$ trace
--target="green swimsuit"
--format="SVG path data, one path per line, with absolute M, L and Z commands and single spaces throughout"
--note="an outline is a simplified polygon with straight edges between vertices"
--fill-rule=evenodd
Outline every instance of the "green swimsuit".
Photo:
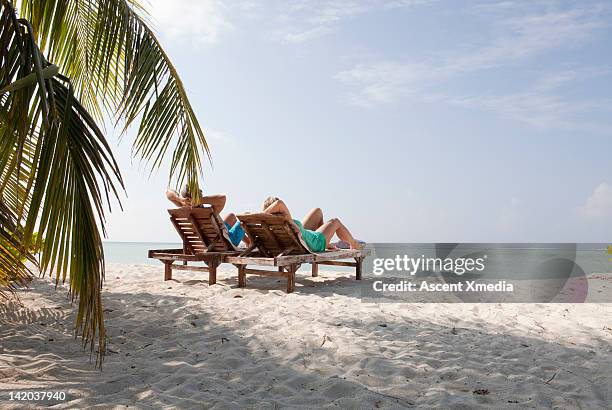
M 306 229 L 305 229 L 300 221 L 294 219 L 293 221 L 297 224 L 300 230 L 302 238 L 312 252 L 324 252 L 326 248 L 326 239 L 323 233 Z

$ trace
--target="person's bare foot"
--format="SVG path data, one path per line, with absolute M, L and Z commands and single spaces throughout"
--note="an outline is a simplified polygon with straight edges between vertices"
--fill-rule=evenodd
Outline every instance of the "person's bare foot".
M 351 242 L 350 243 L 350 249 L 355 250 L 363 250 L 365 245 L 365 243 L 360 241 L 354 240 Z

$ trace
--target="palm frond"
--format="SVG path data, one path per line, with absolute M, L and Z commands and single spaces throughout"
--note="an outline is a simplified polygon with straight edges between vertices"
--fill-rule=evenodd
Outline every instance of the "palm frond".
M 22 0 L 21 5 L 22 15 L 28 19 L 18 19 L 10 0 L 0 0 L 0 166 L 0 292 L 23 283 L 31 275 L 24 261 L 33 260 L 30 250 L 37 247 L 41 249 L 40 270 L 54 273 L 56 282 L 69 280 L 72 298 L 79 303 L 76 326 L 93 351 L 97 334 L 100 358 L 104 351 L 104 325 L 100 291 L 104 277 L 104 257 L 101 239 L 104 234 L 104 208 L 123 185 L 118 168 L 107 142 L 96 123 L 107 114 L 112 114 L 124 129 L 140 124 L 133 145 L 133 153 L 155 170 L 169 157 L 170 182 L 177 187 L 187 182 L 194 198 L 199 198 L 198 192 L 203 162 L 210 154 L 206 139 L 176 70 L 147 23 L 145 12 L 137 0 Z M 57 66 L 49 65 L 38 44 Z
M 29 262 L 35 266 L 36 262 L 32 255 L 29 254 L 22 244 L 22 231 L 13 212 L 0 198 L 0 299 L 7 298 L 20 286 L 25 286 L 31 280 L 33 273 L 25 262 Z
M 9 0 L 0 0 L 0 38 L 11 38 L 0 43 L 5 48 L 0 54 L 1 67 L 12 67 L 0 72 L 0 89 L 9 90 L 0 96 L 0 152 L 3 170 L 0 174 L 0 197 L 5 208 L 1 209 L 0 234 L 1 244 L 11 243 L 19 255 L 27 255 L 33 240 L 41 248 L 40 270 L 55 274 L 56 283 L 68 280 L 73 301 L 78 301 L 76 329 L 83 337 L 84 343 L 90 343 L 93 352 L 97 335 L 99 358 L 104 354 L 105 335 L 101 297 L 101 288 L 104 277 L 104 256 L 101 239 L 104 232 L 105 205 L 110 206 L 109 193 L 118 199 L 117 191 L 123 184 L 119 170 L 108 143 L 92 117 L 76 98 L 70 81 L 62 75 L 53 76 L 53 70 L 36 45 L 34 31 L 28 21 L 16 19 Z M 12 283 L 22 267 L 7 262 L 0 265 L 0 276 Z M 0 248 L 0 257 L 11 255 L 12 247 L 7 250 Z
M 169 182 L 177 187 L 188 182 L 194 198 L 198 198 L 199 180 L 202 176 L 203 159 L 211 156 L 204 134 L 194 112 L 184 87 L 175 68 L 147 23 L 145 10 L 137 0 L 22 0 L 22 14 L 31 20 L 40 46 L 72 81 L 77 94 L 84 105 L 99 120 L 103 109 L 108 113 L 118 113 L 117 120 L 123 122 L 124 130 L 140 121 L 137 135 L 133 143 L 133 154 L 149 165 L 151 170 L 158 168 L 165 160 L 171 150 Z

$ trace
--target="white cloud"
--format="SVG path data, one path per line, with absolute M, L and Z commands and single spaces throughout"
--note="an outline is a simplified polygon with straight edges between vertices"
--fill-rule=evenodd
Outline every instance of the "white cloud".
M 192 45 L 213 44 L 217 42 L 220 34 L 225 30 L 234 28 L 225 15 L 226 7 L 220 0 L 150 0 L 151 5 L 149 8 L 154 24 L 163 35 L 172 40 L 189 41 Z
M 565 66 L 542 75 L 531 84 L 524 84 L 521 90 L 483 95 L 478 94 L 453 96 L 439 91 L 442 86 L 452 85 L 452 81 L 463 76 L 502 67 L 510 67 L 530 58 L 535 58 L 547 52 L 579 45 L 591 39 L 598 29 L 609 26 L 609 8 L 602 6 L 587 6 L 576 5 L 569 9 L 557 10 L 534 10 L 533 3 L 503 1 L 476 9 L 480 13 L 487 12 L 493 32 L 498 34 L 492 39 L 476 46 L 466 47 L 459 44 L 453 45 L 453 49 L 462 49 L 461 53 L 449 52 L 434 59 L 424 59 L 418 62 L 381 61 L 368 64 L 360 63 L 349 69 L 336 74 L 336 78 L 351 88 L 348 94 L 349 103 L 360 106 L 371 106 L 395 102 L 404 98 L 411 98 L 420 101 L 434 101 L 488 110 L 498 115 L 542 129 L 569 129 L 600 133 L 612 133 L 612 124 L 591 122 L 587 116 L 597 111 L 612 112 L 612 99 L 592 99 L 580 100 L 570 93 L 563 93 L 563 87 L 611 74 L 611 67 L 595 67 Z
M 284 33 L 283 35 L 285 42 L 290 43 L 300 43 L 304 42 L 324 36 L 332 31 L 331 27 L 321 26 L 316 26 L 309 29 L 292 32 Z
M 601 8 L 578 7 L 568 10 L 533 13 L 521 16 L 514 16 L 497 20 L 497 25 L 502 34 L 490 44 L 453 58 L 446 62 L 446 69 L 452 72 L 461 73 L 501 66 L 522 59 L 534 56 L 547 51 L 579 44 L 590 38 L 593 32 L 609 25 Z
M 388 9 L 408 7 L 413 7 L 430 3 L 436 2 L 438 0 L 389 0 L 384 2 L 383 6 Z
M 607 66 L 602 66 L 598 67 L 578 67 L 570 68 L 549 74 L 538 82 L 535 86 L 539 91 L 548 91 L 556 89 L 574 82 L 578 82 L 587 80 L 591 80 L 597 77 L 608 75 L 612 73 L 611 67 Z
M 280 36 L 283 42 L 290 43 L 300 43 L 324 36 L 334 31 L 343 20 L 361 15 L 379 9 L 392 9 L 413 7 L 429 3 L 436 0 L 302 0 L 298 1 L 288 2 L 289 6 L 284 8 L 281 14 L 281 20 L 285 22 L 287 27 L 280 32 Z
M 593 98 L 582 100 L 566 96 L 563 92 L 564 87 L 570 87 L 580 82 L 592 80 L 600 76 L 610 75 L 612 71 L 606 66 L 601 67 L 579 67 L 548 73 L 535 80 L 534 84 L 528 86 L 528 91 L 522 91 L 500 95 L 483 95 L 454 98 L 444 97 L 447 103 L 488 110 L 503 117 L 527 124 L 533 127 L 545 130 L 552 129 L 582 131 L 598 134 L 612 134 L 612 123 L 604 123 L 590 120 L 584 116 L 600 112 L 612 113 L 612 99 L 597 99 Z
M 384 62 L 371 65 L 358 65 L 351 69 L 337 74 L 336 78 L 348 84 L 357 85 L 358 89 L 349 96 L 352 103 L 356 105 L 367 106 L 382 103 L 391 103 L 406 95 L 415 94 L 427 83 L 438 79 L 440 75 L 436 70 L 425 64 L 400 64 L 392 62 Z
M 552 129 L 582 131 L 599 134 L 612 134 L 612 124 L 591 121 L 579 118 L 584 114 L 588 115 L 596 111 L 603 111 L 612 112 L 612 100 L 575 100 L 562 96 L 543 93 L 538 90 L 524 92 L 520 92 L 496 96 L 480 96 L 453 98 L 447 98 L 447 103 L 484 109 L 502 117 L 521 122 L 542 130 Z
M 583 215 L 589 218 L 600 218 L 612 216 L 612 186 L 605 182 L 598 185 L 586 201 L 585 205 L 581 209 Z
M 579 44 L 590 38 L 596 30 L 609 24 L 601 7 L 591 8 L 576 7 L 568 10 L 513 16 L 492 21 L 492 25 L 500 32 L 496 38 L 488 44 L 472 47 L 471 51 L 457 45 L 453 48 L 462 48 L 461 54 L 448 54 L 435 60 L 402 63 L 391 61 L 376 62 L 371 64 L 359 64 L 338 74 L 337 78 L 357 89 L 351 93 L 351 101 L 359 105 L 368 105 L 395 101 L 406 95 L 425 94 L 429 86 L 436 85 L 460 75 L 498 67 L 506 66 L 548 51 Z M 512 4 L 503 3 L 507 8 Z

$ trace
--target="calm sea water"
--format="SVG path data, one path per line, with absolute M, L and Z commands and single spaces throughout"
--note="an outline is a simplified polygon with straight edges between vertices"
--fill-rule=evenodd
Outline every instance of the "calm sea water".
M 182 248 L 182 243 L 166 243 L 144 242 L 104 242 L 105 259 L 107 263 L 137 264 L 158 265 L 161 263 L 157 260 L 147 258 L 148 250 L 153 249 L 175 249 Z
M 182 247 L 181 243 L 129 242 L 104 242 L 106 262 L 111 263 L 136 264 L 160 265 L 160 261 L 147 258 L 147 253 L 149 249 L 169 249 Z M 576 262 L 580 264 L 587 272 L 612 272 L 612 255 L 608 255 L 606 251 L 606 244 L 580 244 L 576 253 Z M 505 244 L 501 246 L 504 252 L 508 254 L 509 259 L 526 257 L 533 248 L 525 248 L 523 244 Z M 417 255 L 420 247 L 424 246 L 419 244 L 411 245 L 401 244 L 402 249 L 411 248 Z M 396 247 L 400 244 L 375 244 L 375 247 Z M 339 269 L 344 270 L 345 268 L 326 266 L 323 268 L 334 270 Z M 554 247 L 554 244 L 549 246 Z
M 154 259 L 150 259 L 147 257 L 149 249 L 178 249 L 182 248 L 182 243 L 136 242 L 104 242 L 105 259 L 106 263 L 135 264 L 155 265 L 162 266 L 161 261 Z M 332 266 L 325 266 L 320 269 L 335 271 L 346 271 L 347 268 Z M 310 267 L 305 265 L 300 268 L 301 271 L 309 271 Z

